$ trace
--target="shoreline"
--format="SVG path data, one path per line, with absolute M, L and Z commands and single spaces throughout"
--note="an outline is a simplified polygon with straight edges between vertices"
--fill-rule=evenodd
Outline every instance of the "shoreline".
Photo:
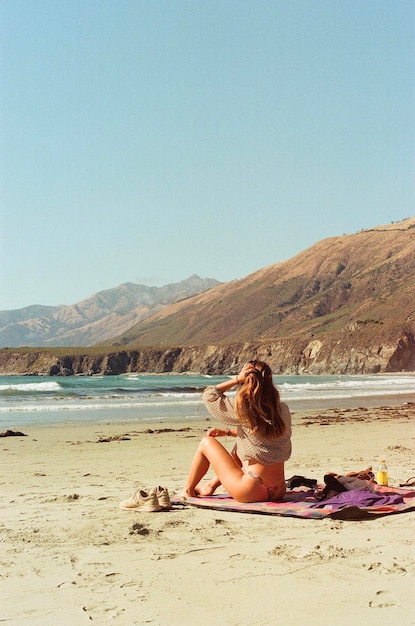
M 179 432 L 185 428 L 192 430 L 208 429 L 211 423 L 215 423 L 214 419 L 206 410 L 206 414 L 188 418 L 173 418 L 169 417 L 149 418 L 144 421 L 119 418 L 114 420 L 106 418 L 99 420 L 74 420 L 70 421 L 29 423 L 20 425 L 14 425 L 10 428 L 5 424 L 0 427 L 0 432 L 4 429 L 12 430 L 16 428 L 34 432 L 52 428 L 52 429 L 88 431 L 92 429 L 109 429 L 122 428 L 136 432 L 145 433 L 150 429 L 161 429 Z M 368 419 L 378 419 L 379 414 L 393 416 L 399 414 L 407 414 L 415 418 L 415 395 L 402 402 L 396 397 L 396 402 L 373 405 L 369 402 L 349 402 L 325 407 L 322 401 L 320 408 L 307 409 L 303 408 L 290 410 L 293 422 L 299 424 L 306 419 L 321 419 L 337 421 L 340 414 L 359 415 Z
M 53 411 L 44 412 L 42 419 L 35 413 L 39 421 L 26 421 L 17 415 L 24 413 L 19 411 L 0 414 L 0 432 L 9 429 L 16 429 L 23 430 L 29 428 L 63 428 L 73 426 L 79 427 L 90 425 L 102 426 L 107 424 L 115 426 L 124 425 L 129 428 L 137 427 L 148 427 L 159 424 L 169 424 L 176 425 L 183 422 L 190 426 L 202 421 L 213 420 L 200 400 L 198 404 L 197 414 L 184 417 L 180 415 L 174 416 L 156 416 L 140 418 L 139 413 L 144 412 L 133 408 L 119 410 L 113 409 L 112 413 L 121 413 L 110 418 L 106 416 L 84 418 L 87 411 L 93 414 L 98 413 L 88 409 L 85 413 L 75 410 L 69 410 L 64 413 L 58 412 L 60 420 L 50 418 Z M 375 411 L 384 407 L 397 408 L 415 404 L 415 394 L 372 396 L 318 400 L 303 400 L 287 402 L 292 415 L 297 415 L 317 413 L 324 411 L 334 413 L 339 410 L 358 409 L 365 411 L 369 409 Z M 112 412 L 108 409 L 101 409 L 102 414 Z M 68 417 L 72 413 L 78 417 Z M 6 415 L 10 416 L 9 421 L 5 419 Z M 128 412 L 129 418 L 125 417 Z

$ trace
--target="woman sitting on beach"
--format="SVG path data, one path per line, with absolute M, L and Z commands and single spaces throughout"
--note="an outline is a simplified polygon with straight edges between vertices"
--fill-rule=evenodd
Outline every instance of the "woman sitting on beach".
M 263 361 L 252 361 L 244 365 L 237 377 L 216 386 L 208 386 L 202 394 L 202 399 L 211 415 L 223 423 L 237 427 L 233 429 L 210 429 L 207 435 L 202 439 L 192 462 L 188 478 L 182 493 L 183 498 L 212 495 L 220 483 L 234 499 L 241 502 L 274 501 L 282 499 L 286 489 L 284 471 L 284 462 L 291 456 L 291 418 L 288 406 L 280 401 L 279 393 L 273 383 L 271 368 Z M 231 454 L 216 438 L 222 436 L 236 436 L 236 445 Z M 206 483 L 200 483 L 211 465 L 216 475 Z M 228 397 L 223 393 L 238 385 L 236 398 Z

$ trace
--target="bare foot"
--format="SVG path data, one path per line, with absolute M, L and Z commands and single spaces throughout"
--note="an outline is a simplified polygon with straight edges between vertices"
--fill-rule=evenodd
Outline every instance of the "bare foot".
M 196 486 L 195 491 L 197 495 L 202 496 L 208 496 L 213 495 L 216 489 L 216 486 L 212 486 L 211 483 L 207 482 L 205 483 L 200 483 Z
M 198 495 L 194 489 L 185 489 L 179 494 L 179 498 L 183 500 L 185 500 L 192 497 L 197 497 L 197 495 Z
M 206 481 L 201 482 L 195 487 L 195 491 L 197 495 L 202 496 L 209 496 L 213 495 L 216 490 L 221 484 L 220 480 L 214 475 L 212 478 Z

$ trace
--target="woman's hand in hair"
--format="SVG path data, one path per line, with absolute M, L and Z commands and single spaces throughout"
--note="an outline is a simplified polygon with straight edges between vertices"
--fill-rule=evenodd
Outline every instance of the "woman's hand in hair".
M 252 363 L 248 362 L 242 368 L 240 372 L 237 377 L 238 382 L 242 385 L 245 381 L 247 375 L 255 371 L 255 367 Z

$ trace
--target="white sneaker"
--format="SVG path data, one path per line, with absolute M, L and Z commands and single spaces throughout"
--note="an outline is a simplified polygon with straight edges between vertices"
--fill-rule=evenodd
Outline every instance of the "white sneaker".
M 172 509 L 172 505 L 170 499 L 168 491 L 166 488 L 160 486 L 156 486 L 150 493 L 155 493 L 156 496 L 158 500 L 160 506 L 162 510 L 166 511 Z

